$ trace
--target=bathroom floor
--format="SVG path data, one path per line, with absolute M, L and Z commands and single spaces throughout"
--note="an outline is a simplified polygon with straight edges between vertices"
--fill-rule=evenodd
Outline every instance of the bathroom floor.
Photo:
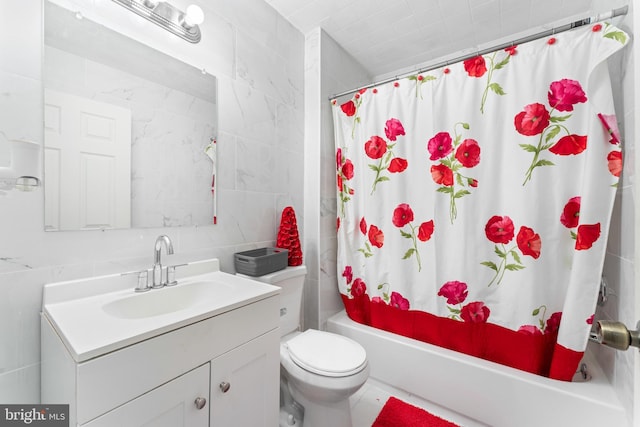
M 350 400 L 352 411 L 352 415 L 353 427 L 370 427 L 383 407 L 389 397 L 393 396 L 415 406 L 421 407 L 434 415 L 441 417 L 457 424 L 462 427 L 487 427 L 486 425 L 470 419 L 460 414 L 441 407 L 432 403 L 383 383 L 371 378 L 370 378 L 361 389 L 352 396 Z

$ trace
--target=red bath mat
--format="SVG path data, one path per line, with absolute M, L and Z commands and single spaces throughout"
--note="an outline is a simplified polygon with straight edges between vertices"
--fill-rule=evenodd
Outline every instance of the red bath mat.
M 459 427 L 459 426 L 436 416 L 420 408 L 416 407 L 394 397 L 390 397 L 385 404 L 380 413 L 371 427 Z

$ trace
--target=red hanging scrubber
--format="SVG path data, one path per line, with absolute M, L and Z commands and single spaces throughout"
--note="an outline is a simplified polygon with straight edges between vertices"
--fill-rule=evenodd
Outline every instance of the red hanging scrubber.
M 284 249 L 288 249 L 288 266 L 297 266 L 302 265 L 302 254 L 300 241 L 297 226 L 297 222 L 294 209 L 290 206 L 283 209 L 279 230 L 278 233 L 276 246 Z

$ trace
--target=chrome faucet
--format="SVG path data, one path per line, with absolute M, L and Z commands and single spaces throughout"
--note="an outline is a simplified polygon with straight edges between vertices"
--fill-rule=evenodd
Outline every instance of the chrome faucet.
M 167 274 L 163 279 L 163 268 L 161 262 L 161 251 L 163 244 L 167 254 L 173 254 L 174 252 L 173 246 L 170 238 L 166 235 L 160 235 L 156 240 L 154 248 L 154 263 L 152 271 L 152 281 L 151 288 L 161 288 L 167 284 Z

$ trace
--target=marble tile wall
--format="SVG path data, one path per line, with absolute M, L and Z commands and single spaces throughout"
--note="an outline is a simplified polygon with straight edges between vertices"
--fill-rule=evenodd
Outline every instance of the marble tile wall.
M 634 195 L 637 191 L 637 148 L 635 144 L 637 137 L 637 126 L 640 100 L 635 90 L 637 61 L 639 50 L 637 45 L 633 43 L 609 60 L 609 64 L 617 117 L 623 139 L 624 169 L 616 196 L 608 242 L 603 274 L 609 289 L 609 297 L 607 302 L 596 311 L 596 319 L 621 321 L 631 328 L 635 328 L 637 318 L 636 261 L 637 255 L 635 245 L 637 232 L 633 232 L 637 227 L 637 210 Z M 634 363 L 635 351 L 622 352 L 594 344 L 590 344 L 590 350 L 594 352 L 599 362 L 612 383 L 620 400 L 627 410 L 631 425 L 634 402 Z M 637 28 L 637 10 L 630 3 L 630 13 L 616 24 L 630 34 Z
M 335 153 L 332 108 L 329 96 L 369 83 L 371 78 L 367 71 L 326 33 L 320 29 L 314 29 L 306 35 L 305 48 L 305 100 L 306 110 L 305 147 L 305 175 L 320 177 L 317 181 L 309 180 L 305 185 L 305 191 L 309 196 L 305 201 L 305 229 L 309 232 L 305 244 L 312 258 L 306 262 L 310 267 L 305 290 L 305 326 L 323 329 L 329 317 L 343 309 L 342 302 L 337 291 L 337 275 L 336 268 L 337 244 L 335 232 L 337 214 L 336 207 L 336 188 Z
M 324 327 L 327 319 L 337 312 L 343 309 L 343 304 L 336 291 L 338 274 L 336 265 L 337 249 L 337 240 L 335 231 L 337 212 L 336 189 L 335 146 L 333 123 L 333 107 L 329 100 L 330 96 L 368 84 L 372 80 L 369 72 L 351 56 L 334 40 L 322 30 L 321 38 L 322 75 L 321 84 L 322 101 L 321 106 L 321 158 L 320 181 L 321 188 L 320 195 L 320 236 L 319 245 L 320 261 L 319 292 L 318 296 L 320 326 Z
M 189 3 L 198 3 L 205 12 L 202 43 L 191 45 L 139 19 L 109 0 L 55 0 L 62 6 L 81 11 L 83 15 L 217 76 L 219 93 L 219 198 L 217 226 L 154 228 L 123 230 L 68 232 L 43 232 L 43 189 L 28 193 L 13 190 L 0 198 L 0 403 L 39 402 L 39 316 L 43 283 L 147 267 L 153 260 L 153 244 L 158 234 L 168 234 L 173 241 L 176 253 L 169 262 L 219 257 L 224 271 L 233 271 L 233 252 L 274 244 L 281 211 L 286 205 L 296 208 L 300 228 L 304 225 L 303 160 L 304 115 L 303 86 L 304 36 L 262 0 L 176 0 L 171 2 L 184 9 Z M 42 6 L 41 0 L 3 0 L 0 9 L 0 140 L 23 139 L 43 143 Z

